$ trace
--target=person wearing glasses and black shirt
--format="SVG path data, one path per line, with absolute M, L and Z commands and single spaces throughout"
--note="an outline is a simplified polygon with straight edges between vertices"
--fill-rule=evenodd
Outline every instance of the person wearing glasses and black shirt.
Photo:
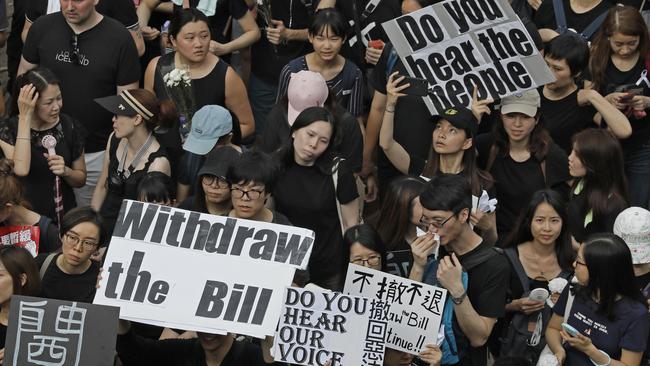
M 439 244 L 440 250 L 436 260 L 431 255 L 425 267 L 413 263 L 410 278 L 443 287 L 447 290 L 449 295 L 445 308 L 453 309 L 451 316 L 443 315 L 446 337 L 441 348 L 443 352 L 442 363 L 479 366 L 487 364 L 487 341 L 498 318 L 505 316 L 506 289 L 510 274 L 510 269 L 506 257 L 500 254 L 473 231 L 469 223 L 471 204 L 471 190 L 467 179 L 459 175 L 447 174 L 440 174 L 432 178 L 427 188 L 420 196 L 422 211 L 421 223 L 428 228 L 424 236 L 433 238 L 436 233 L 439 237 L 437 244 L 431 247 L 429 254 Z M 453 354 L 449 352 L 449 348 L 458 350 Z
M 231 183 L 230 189 L 233 209 L 230 211 L 229 216 L 239 218 L 285 225 L 292 225 L 290 221 L 282 214 L 265 207 L 265 203 L 273 190 L 278 174 L 279 168 L 275 161 L 267 154 L 260 152 L 244 152 L 241 156 L 229 169 L 227 175 L 227 181 Z
M 112 131 L 112 114 L 92 101 L 96 98 L 114 95 L 126 89 L 134 89 L 138 87 L 140 76 L 140 64 L 136 47 L 130 34 L 124 25 L 113 19 L 102 15 L 95 10 L 95 0 L 61 0 L 61 11 L 40 17 L 33 24 L 26 38 L 18 71 L 18 76 L 38 66 L 46 67 L 59 77 L 62 86 L 62 97 L 67 102 L 63 105 L 62 112 L 78 120 L 89 132 L 85 147 L 85 158 L 87 173 L 86 185 L 75 191 L 78 205 L 88 205 L 101 172 L 104 153 L 108 138 Z
M 100 267 L 98 262 L 91 260 L 91 256 L 95 253 L 102 241 L 102 234 L 101 230 L 102 220 L 98 213 L 88 206 L 74 208 L 63 217 L 60 227 L 62 246 L 61 252 L 38 255 L 36 260 L 41 273 L 42 283 L 41 297 L 62 300 L 92 303 L 96 290 L 95 286 Z

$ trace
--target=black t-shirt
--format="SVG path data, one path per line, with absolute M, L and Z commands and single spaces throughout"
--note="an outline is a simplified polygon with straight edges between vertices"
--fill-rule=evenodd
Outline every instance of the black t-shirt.
M 435 125 L 431 120 L 431 114 L 421 97 L 407 95 L 398 99 L 394 114 L 394 129 L 393 133 L 394 139 L 412 156 L 427 160 L 431 147 L 432 135 Z M 408 75 L 403 63 L 397 58 L 392 69 L 387 71 L 387 65 L 392 45 L 386 44 L 384 51 L 373 72 L 371 80 L 372 86 L 376 91 L 385 95 L 388 76 L 393 72 L 399 71 L 401 75 Z M 401 174 L 390 162 L 381 149 L 379 148 L 377 162 L 379 180 L 386 183 L 391 179 Z
M 290 61 L 309 52 L 312 48 L 307 41 L 288 41 L 274 47 L 268 40 L 265 30 L 267 26 L 263 21 L 262 16 L 258 16 L 257 21 L 258 25 L 262 31 L 262 35 L 259 41 L 253 44 L 251 50 L 251 73 L 263 81 L 272 85 L 276 85 L 278 81 L 278 76 L 282 68 Z M 311 22 L 311 18 L 307 9 L 302 1 L 270 0 L 269 2 L 272 10 L 273 19 L 283 21 L 285 27 L 289 29 L 307 29 Z
M 624 210 L 627 206 L 622 199 L 608 199 L 607 212 L 602 214 L 594 214 L 588 205 L 584 188 L 579 194 L 572 193 L 568 206 L 568 221 L 570 232 L 577 242 L 581 243 L 585 241 L 589 235 L 596 233 L 612 233 L 615 220 L 619 213 Z
M 360 116 L 363 112 L 363 76 L 359 68 L 349 60 L 346 59 L 343 69 L 333 78 L 326 81 L 328 87 L 336 96 L 338 101 L 342 107 L 347 109 L 353 116 Z M 305 55 L 288 63 L 282 70 L 279 78 L 276 102 L 280 102 L 287 92 L 288 86 L 292 73 L 296 73 L 303 70 L 309 70 Z
M 549 143 L 546 159 L 546 181 L 542 172 L 541 163 L 533 156 L 523 162 L 516 162 L 511 158 L 509 153 L 502 153 L 498 152 L 489 172 L 495 180 L 496 197 L 498 201 L 496 210 L 497 230 L 500 239 L 505 239 L 516 223 L 518 216 L 528 204 L 534 192 L 547 186 L 563 194 L 567 194 L 568 188 L 565 182 L 570 179 L 567 154 L 554 143 Z M 491 147 L 494 140 L 491 134 L 478 135 L 475 141 L 479 156 L 477 160 L 480 167 L 485 170 L 489 156 Z
M 206 365 L 205 353 L 198 338 L 188 339 L 151 340 L 138 335 L 132 330 L 123 335 L 118 335 L 116 348 L 120 358 L 126 365 L 153 366 L 197 366 Z M 233 341 L 232 346 L 221 362 L 221 366 L 267 366 L 263 358 L 262 351 L 258 345 L 247 342 Z
M 140 66 L 136 48 L 131 36 L 122 24 L 113 19 L 105 17 L 94 27 L 78 35 L 78 42 L 80 66 L 71 62 L 73 32 L 63 17 L 61 12 L 40 17 L 31 27 L 23 49 L 23 56 L 27 62 L 47 67 L 61 80 L 61 89 L 64 102 L 62 112 L 78 120 L 90 132 L 85 146 L 86 154 L 105 150 L 108 137 L 112 131 L 112 115 L 93 100 L 97 98 L 117 94 L 117 85 L 127 85 L 140 79 Z
M 342 136 L 341 141 L 337 149 L 341 156 L 346 159 L 346 164 L 353 172 L 357 172 L 361 170 L 363 157 L 363 137 L 357 120 L 349 113 L 345 111 L 341 111 L 339 121 L 339 132 Z M 268 128 L 264 129 L 263 135 L 259 141 L 259 147 L 265 152 L 272 153 L 287 143 L 290 137 L 290 127 L 287 120 L 287 108 L 279 103 L 274 106 L 266 117 L 266 121 Z
M 598 127 L 593 121 L 593 118 L 597 112 L 592 106 L 579 106 L 577 101 L 578 89 L 561 100 L 551 100 L 545 97 L 543 93 L 543 86 L 538 90 L 541 98 L 541 115 L 540 122 L 550 134 L 554 142 L 568 154 L 570 154 L 572 149 L 572 139 L 573 135 L 589 127 Z
M 40 297 L 69 301 L 92 303 L 95 295 L 97 278 L 100 267 L 97 262 L 92 261 L 90 266 L 83 274 L 68 274 L 62 271 L 56 263 L 58 257 L 63 254 L 58 254 L 52 260 L 42 279 L 41 293 Z M 41 254 L 36 257 L 36 263 L 40 269 L 49 254 Z
M 342 240 L 341 226 L 338 215 L 337 206 L 337 200 L 343 205 L 349 203 L 359 196 L 354 177 L 349 169 L 342 162 L 339 168 L 337 190 L 335 195 L 332 175 L 323 173 L 318 166 L 302 166 L 292 162 L 286 165 L 274 188 L 273 195 L 277 211 L 285 215 L 293 225 L 310 229 L 315 232 L 315 240 L 309 263 L 310 280 L 316 284 L 337 274 L 343 269 L 344 250 Z
M 7 325 L 1 324 L 0 325 L 0 348 L 3 348 L 4 350 L 6 339 Z
M 100 0 L 96 7 L 97 12 L 101 14 L 112 18 L 120 22 L 128 29 L 134 29 L 139 25 L 135 6 L 133 0 Z M 26 0 L 25 16 L 26 20 L 32 23 L 42 16 L 48 14 L 48 3 L 54 2 L 58 3 L 60 0 Z
M 601 2 L 592 9 L 584 13 L 575 13 L 571 7 L 569 0 L 562 0 L 565 12 L 567 27 L 578 32 L 583 32 L 587 26 L 599 16 L 613 6 L 613 3 L 607 0 L 601 0 Z M 534 15 L 534 21 L 538 29 L 547 29 L 556 30 L 557 26 L 555 18 L 555 14 L 552 0 L 544 0 Z M 592 35 L 591 40 L 595 35 L 597 32 Z
M 381 25 L 385 22 L 401 16 L 401 0 L 381 0 L 377 6 L 364 20 L 360 18 L 370 0 L 347 0 L 345 1 L 336 1 L 336 7 L 350 25 L 347 37 L 341 49 L 341 54 L 353 62 L 361 68 L 365 63 L 365 45 L 360 51 L 358 42 L 354 42 L 351 46 L 351 42 L 356 41 L 357 36 L 354 24 L 355 18 L 353 8 L 353 2 L 356 1 L 357 15 L 361 22 L 359 30 L 364 38 L 374 40 L 380 39 L 388 44 L 389 39 Z

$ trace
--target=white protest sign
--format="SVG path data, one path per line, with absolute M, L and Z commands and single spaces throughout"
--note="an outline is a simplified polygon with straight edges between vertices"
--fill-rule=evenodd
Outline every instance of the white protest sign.
M 363 296 L 380 301 L 385 302 L 381 320 L 388 322 L 386 334 L 386 347 L 404 351 L 413 354 L 419 354 L 427 344 L 436 344 L 437 336 L 442 316 L 447 291 L 442 288 L 407 279 L 350 263 L 348 270 L 345 283 L 344 292 L 356 296 Z
M 119 236 L 121 228 L 117 226 L 104 265 L 102 279 L 93 303 L 120 307 L 120 318 L 156 325 L 214 333 L 234 332 L 259 337 L 273 334 L 279 317 L 284 287 L 291 284 L 295 268 L 291 264 L 292 258 L 298 263 L 294 255 L 279 256 L 279 245 L 271 238 L 288 237 L 309 230 L 242 220 L 214 217 L 152 204 L 125 201 L 118 222 L 124 217 L 131 218 L 130 228 Z M 177 245 L 185 242 L 178 237 L 194 236 L 188 228 L 197 216 L 206 223 L 196 223 L 199 238 L 204 237 L 203 242 L 194 241 L 188 246 Z M 244 229 L 248 236 L 259 239 L 245 245 L 239 231 Z M 228 222 L 221 226 L 221 236 L 212 235 L 220 220 Z M 220 253 L 215 243 L 227 244 L 229 249 Z M 233 232 L 237 233 L 233 242 L 218 240 L 232 236 Z M 150 233 L 149 227 L 161 227 Z M 184 231 L 179 228 L 184 221 L 186 225 Z M 208 220 L 215 222 L 210 227 Z M 151 211 L 158 214 L 148 216 Z
M 429 93 L 423 100 L 432 114 L 439 114 L 446 109 L 456 105 L 470 107 L 474 85 L 478 91 L 479 99 L 500 98 L 528 90 L 555 80 L 527 31 L 506 0 L 448 0 L 389 21 L 382 24 L 409 75 L 429 80 Z
M 284 297 L 284 303 L 277 331 L 274 338 L 273 353 L 276 361 L 299 365 L 313 365 L 324 366 L 328 360 L 331 366 L 383 365 L 384 341 L 386 322 L 371 320 L 371 313 L 380 313 L 381 309 L 373 309 L 374 303 L 366 298 L 352 296 L 320 289 L 304 289 L 287 287 Z

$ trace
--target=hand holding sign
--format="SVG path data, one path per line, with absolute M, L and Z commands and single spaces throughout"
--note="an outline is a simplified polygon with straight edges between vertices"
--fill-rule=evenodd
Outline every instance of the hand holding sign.
M 442 356 L 442 352 L 438 346 L 434 345 L 428 344 L 424 350 L 419 354 L 420 359 L 426 363 L 431 366 L 435 366 L 440 365 L 441 360 Z

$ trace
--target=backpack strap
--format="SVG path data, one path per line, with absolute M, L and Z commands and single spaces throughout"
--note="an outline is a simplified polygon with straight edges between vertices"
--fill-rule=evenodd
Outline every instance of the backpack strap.
M 540 162 L 540 166 L 542 173 L 544 181 L 544 184 L 545 188 L 548 188 L 548 183 L 546 171 L 546 159 L 545 159 Z
M 503 254 L 503 249 L 495 247 L 487 247 L 479 252 L 474 254 L 467 260 L 462 263 L 463 268 L 468 272 L 472 269 L 476 267 L 485 262 L 496 255 Z
M 301 2 L 305 7 L 307 11 L 310 18 L 312 18 L 313 17 L 315 12 L 314 7 L 312 0 L 301 0 Z
M 341 205 L 338 199 L 338 189 L 337 191 L 338 183 L 338 175 L 339 167 L 340 163 L 345 159 L 338 157 L 334 159 L 334 163 L 332 167 L 332 176 L 334 187 L 334 195 L 336 200 L 336 204 L 338 216 L 341 228 L 342 235 L 346 234 L 345 233 L 345 227 L 343 221 L 341 209 Z
M 512 266 L 515 271 L 525 293 L 530 292 L 530 285 L 528 277 L 518 257 L 518 253 L 517 252 L 516 247 L 509 247 L 504 249 L 504 252 L 507 258 L 510 262 Z
M 599 29 L 608 14 L 608 11 L 606 11 L 601 14 L 595 19 L 581 32 L 581 36 L 587 41 L 592 37 L 595 32 Z
M 40 269 L 40 278 L 41 280 L 45 277 L 44 276 L 52 261 L 58 253 L 59 252 L 53 252 L 48 255 L 44 261 Z
M 563 6 L 562 0 L 553 0 L 553 6 L 555 18 L 556 26 L 556 32 L 560 34 L 564 33 L 568 30 L 565 13 L 564 8 L 564 4 Z
M 492 144 L 490 148 L 490 149 L 487 162 L 485 169 L 486 172 L 490 172 L 491 168 L 495 161 L 498 151 L 498 147 L 494 144 Z

